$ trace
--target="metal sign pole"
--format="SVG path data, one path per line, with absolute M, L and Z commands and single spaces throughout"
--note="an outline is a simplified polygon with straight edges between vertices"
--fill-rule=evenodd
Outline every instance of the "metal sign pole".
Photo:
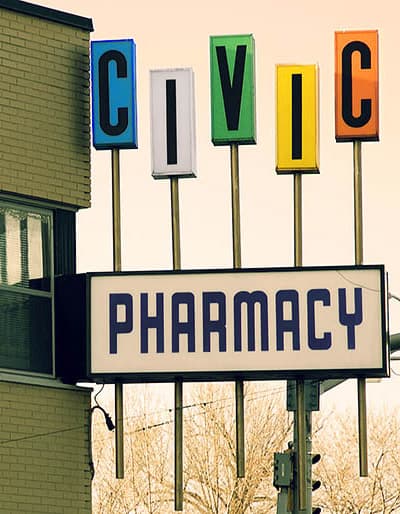
M 305 391 L 304 380 L 296 380 L 296 399 L 295 422 L 296 448 L 296 462 L 298 490 L 298 509 L 301 511 L 306 509 L 307 499 L 306 459 L 307 458 L 306 439 L 306 422 L 305 399 Z M 301 173 L 295 173 L 294 176 L 294 262 L 295 266 L 302 266 L 302 177 Z
M 318 114 L 318 67 L 314 65 L 276 65 L 276 84 L 277 94 L 276 111 L 277 133 L 277 150 L 276 169 L 277 173 L 293 173 L 294 251 L 294 266 L 299 267 L 303 266 L 302 259 L 302 173 L 319 173 Z M 295 472 L 294 491 L 294 513 L 308 512 L 311 501 L 308 485 L 308 448 L 311 448 L 311 413 L 308 405 L 306 411 L 306 394 L 311 388 L 303 378 L 296 379 L 295 394 L 296 404 L 294 408 L 294 441 L 295 457 L 294 468 Z M 288 382 L 288 391 L 290 386 Z
M 355 245 L 355 265 L 361 265 L 363 261 L 363 227 L 362 204 L 362 177 L 361 154 L 361 140 L 354 140 L 353 145 L 354 188 L 354 223 Z M 359 473 L 361 477 L 368 477 L 368 459 L 367 436 L 367 418 L 366 395 L 366 378 L 361 378 L 357 380 L 358 392 L 358 417 L 359 439 Z
M 354 220 L 355 242 L 355 265 L 361 265 L 363 261 L 363 234 L 362 199 L 362 184 L 361 149 L 361 141 L 355 140 L 353 143 L 353 157 L 354 179 Z
M 120 148 L 137 148 L 136 68 L 136 46 L 133 39 L 91 41 L 92 124 L 93 132 L 93 146 L 99 150 L 112 150 L 111 156 L 112 166 L 112 211 L 113 233 L 113 272 L 121 272 L 121 230 L 120 197 Z M 116 478 L 120 479 L 124 478 L 124 438 L 123 387 L 122 383 L 115 383 L 115 444 Z M 118 101 L 113 100 L 117 97 Z
M 112 201 L 113 223 L 113 272 L 121 271 L 121 226 L 120 203 L 120 169 L 119 148 L 112 148 Z M 120 479 L 124 479 L 124 423 L 123 400 L 123 383 L 116 383 L 115 386 L 115 444 L 116 466 L 116 478 Z
M 255 43 L 252 34 L 228 36 L 211 36 L 210 41 L 211 87 L 211 123 L 212 141 L 214 145 L 230 145 L 232 214 L 233 268 L 241 268 L 240 217 L 238 152 L 238 144 L 256 144 L 255 93 Z M 235 385 L 236 425 L 236 451 L 237 477 L 242 479 L 245 475 L 245 447 L 244 424 L 244 381 L 236 378 Z
M 241 248 L 240 225 L 240 205 L 239 182 L 239 173 L 238 150 L 238 144 L 233 142 L 230 146 L 231 179 L 232 216 L 232 230 L 233 252 L 233 264 L 234 268 L 241 268 Z
M 174 399 L 175 403 L 174 414 L 174 436 L 175 440 L 174 451 L 175 481 L 175 511 L 183 511 L 183 386 L 182 381 L 175 381 L 175 392 Z M 181 270 L 180 234 L 179 203 L 179 182 L 177 177 L 170 177 L 171 203 L 172 242 L 173 254 L 173 270 Z
M 238 143 L 231 143 L 230 148 L 231 180 L 232 216 L 232 231 L 233 253 L 233 264 L 234 268 L 241 268 L 241 248 L 240 225 L 240 203 L 239 180 Z M 245 475 L 245 448 L 244 413 L 244 384 L 242 380 L 236 380 L 235 386 L 236 422 L 236 449 L 237 477 L 242 479 Z
M 173 260 L 173 270 L 181 270 L 181 262 L 180 239 L 180 227 L 179 204 L 179 182 L 177 177 L 170 177 L 171 195 L 171 209 L 172 231 Z
M 194 86 L 194 74 L 192 68 L 173 68 L 173 69 L 151 70 L 151 118 L 152 174 L 154 178 L 170 178 L 171 219 L 173 270 L 181 270 L 179 202 L 179 177 L 196 177 Z M 182 378 L 175 377 L 174 386 L 174 505 L 175 511 L 183 511 L 183 385 Z
M 362 181 L 361 158 L 361 141 L 379 141 L 379 87 L 378 30 L 373 30 L 354 31 L 335 31 L 335 127 L 335 137 L 338 142 L 353 141 L 354 195 L 354 223 L 355 265 L 362 265 L 363 260 Z M 358 392 L 359 463 L 359 473 L 361 477 L 368 477 L 367 424 L 366 399 L 366 378 L 359 378 L 357 382 Z M 351 63 L 354 53 L 358 52 L 362 48 L 360 66 Z M 354 102 L 355 98 L 363 100 L 357 100 L 359 107 L 355 108 Z

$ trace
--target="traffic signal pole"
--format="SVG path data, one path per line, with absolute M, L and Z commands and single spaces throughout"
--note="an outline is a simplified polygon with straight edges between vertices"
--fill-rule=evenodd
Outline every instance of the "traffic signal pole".
M 296 425 L 298 417 L 298 410 L 297 395 L 293 394 L 294 390 L 294 381 L 288 382 L 287 409 L 294 411 L 294 437 L 293 446 L 294 450 L 293 457 L 293 479 L 292 483 L 293 497 L 293 504 L 292 509 L 287 511 L 293 514 L 309 514 L 320 511 L 312 509 L 312 494 L 313 490 L 312 471 L 313 458 L 312 449 L 312 411 L 319 411 L 319 381 L 313 380 L 304 380 L 304 443 L 305 447 L 304 468 L 305 484 L 303 485 L 304 489 L 304 504 L 300 505 L 300 498 L 299 489 L 301 485 L 299 478 L 299 466 L 300 460 L 298 452 L 299 445 L 298 442 L 298 431 Z
M 296 463 L 296 456 L 293 449 L 296 445 L 294 440 L 292 449 L 282 453 L 276 453 L 274 456 L 274 486 L 279 489 L 277 501 L 277 514 L 302 514 L 298 507 L 296 500 L 298 496 L 298 491 Z M 325 380 L 305 380 L 305 400 L 306 422 L 305 426 L 307 455 L 306 465 L 307 487 L 306 492 L 307 501 L 306 513 L 317 514 L 321 510 L 312 507 L 312 494 L 313 490 L 312 467 L 315 457 L 312 453 L 312 411 L 319 411 L 319 396 L 341 384 L 347 379 L 329 379 Z M 295 385 L 294 381 L 289 381 L 287 393 L 287 410 L 295 412 L 296 406 Z M 400 351 L 400 332 L 390 336 L 390 341 L 389 348 L 390 354 Z M 294 432 L 296 437 L 296 429 Z
M 309 514 L 313 513 L 317 514 L 321 510 L 312 507 L 312 493 L 320 484 L 312 480 L 312 465 L 320 459 L 320 455 L 312 455 L 312 412 L 319 410 L 319 398 L 320 382 L 317 380 L 304 380 L 305 442 L 306 449 L 305 458 L 305 504 L 304 508 L 300 508 L 299 501 L 299 481 L 298 466 L 299 460 L 297 450 L 298 446 L 297 441 L 297 433 L 296 426 L 294 428 L 294 441 L 289 444 L 289 449 L 282 453 L 276 453 L 274 456 L 274 486 L 279 489 L 277 505 L 277 514 Z M 287 410 L 295 412 L 294 423 L 296 424 L 297 420 L 296 412 L 297 408 L 296 387 L 296 381 L 288 381 L 287 398 Z

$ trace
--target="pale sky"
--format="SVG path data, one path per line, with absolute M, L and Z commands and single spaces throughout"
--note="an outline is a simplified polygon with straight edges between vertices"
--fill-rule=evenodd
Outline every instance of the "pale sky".
M 400 108 L 399 87 L 397 2 L 393 0 L 362 0 L 327 2 L 319 0 L 290 0 L 278 2 L 225 0 L 134 2 L 130 0 L 39 0 L 39 4 L 92 18 L 95 28 L 91 40 L 134 38 L 137 47 L 138 113 L 139 149 L 121 151 L 122 222 L 122 270 L 172 269 L 169 180 L 155 181 L 151 176 L 149 70 L 163 68 L 192 67 L 195 74 L 198 178 L 180 180 L 182 267 L 187 269 L 232 267 L 229 147 L 213 147 L 210 135 L 209 35 L 253 34 L 255 39 L 256 63 L 257 145 L 239 148 L 242 240 L 242 266 L 247 267 L 293 266 L 293 180 L 291 176 L 277 176 L 275 172 L 275 64 L 318 64 L 320 72 L 320 174 L 303 178 L 303 265 L 335 265 L 354 264 L 353 221 L 353 176 L 351 143 L 336 143 L 334 121 L 334 31 L 346 29 L 375 29 L 379 30 L 380 104 L 380 142 L 364 143 L 362 148 L 364 221 L 364 264 L 384 264 L 389 275 L 389 290 L 400 297 L 400 243 L 398 233 L 400 217 L 400 169 L 398 157 Z M 92 150 L 92 207 L 78 214 L 78 266 L 80 272 L 112 270 L 111 201 L 111 152 Z M 400 302 L 390 301 L 390 329 L 392 333 L 400 331 Z M 385 397 L 384 389 L 397 382 L 394 375 L 386 386 L 371 385 L 371 394 Z

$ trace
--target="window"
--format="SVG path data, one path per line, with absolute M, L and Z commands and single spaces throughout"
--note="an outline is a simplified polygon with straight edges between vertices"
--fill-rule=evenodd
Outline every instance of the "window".
M 53 311 L 54 283 L 52 245 L 52 212 L 0 202 L 0 368 L 4 369 L 53 375 L 53 336 L 54 330 Z

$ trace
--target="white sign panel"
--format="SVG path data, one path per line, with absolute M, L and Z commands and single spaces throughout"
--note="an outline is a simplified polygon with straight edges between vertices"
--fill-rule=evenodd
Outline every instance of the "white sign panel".
M 152 70 L 150 74 L 151 80 L 151 135 L 152 157 L 152 174 L 154 178 L 161 178 L 174 176 L 185 177 L 196 177 L 195 119 L 194 98 L 194 75 L 192 69 L 188 68 L 178 69 Z
M 386 303 L 384 271 L 382 266 L 349 267 L 335 268 L 302 268 L 181 272 L 118 273 L 90 275 L 90 331 L 91 375 L 118 378 L 125 381 L 164 381 L 178 378 L 206 380 L 236 378 L 268 378 L 387 376 Z

